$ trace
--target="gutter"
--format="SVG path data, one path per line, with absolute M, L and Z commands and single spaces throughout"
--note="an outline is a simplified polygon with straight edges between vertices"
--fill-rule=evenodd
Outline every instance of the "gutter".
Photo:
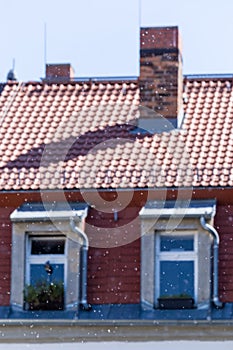
M 71 218 L 70 219 L 70 226 L 73 232 L 77 234 L 82 240 L 82 245 L 80 249 L 80 266 L 81 274 L 80 272 L 81 282 L 81 287 L 80 289 L 81 295 L 80 299 L 79 304 L 83 310 L 87 311 L 91 310 L 91 306 L 87 301 L 87 267 L 88 257 L 89 241 L 87 236 L 85 232 L 75 225 L 75 218 L 73 217 Z M 78 217 L 78 218 L 80 222 L 80 218 Z
M 225 305 L 219 300 L 218 281 L 218 270 L 219 250 L 219 246 L 220 240 L 219 235 L 217 231 L 214 227 L 207 223 L 204 217 L 205 216 L 201 216 L 200 221 L 202 228 L 209 232 L 212 236 L 214 241 L 213 246 L 213 292 L 212 301 L 216 308 L 221 308 Z

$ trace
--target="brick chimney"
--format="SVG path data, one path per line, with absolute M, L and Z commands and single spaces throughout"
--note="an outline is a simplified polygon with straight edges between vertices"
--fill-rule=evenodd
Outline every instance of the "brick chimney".
M 71 81 L 74 77 L 74 71 L 71 65 L 72 64 L 67 63 L 65 64 L 46 64 L 46 76 L 44 80 L 46 81 L 53 82 L 67 82 Z
M 140 76 L 139 80 L 141 105 L 149 108 L 160 114 L 167 119 L 176 127 L 178 123 L 178 117 L 182 109 L 182 100 L 183 84 L 182 67 L 181 44 L 178 29 L 178 27 L 151 27 L 149 28 L 141 28 L 140 37 Z

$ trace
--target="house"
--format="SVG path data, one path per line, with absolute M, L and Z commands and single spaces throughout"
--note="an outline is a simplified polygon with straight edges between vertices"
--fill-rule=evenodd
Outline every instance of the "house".
M 71 64 L 46 64 L 46 77 L 40 82 L 21 82 L 10 80 L 0 86 L 1 135 L 0 182 L 0 229 L 1 241 L 0 316 L 3 320 L 4 332 L 14 339 L 20 336 L 23 326 L 28 337 L 34 340 L 37 331 L 30 333 L 30 325 L 34 322 L 45 338 L 56 337 L 56 331 L 73 339 L 101 337 L 106 340 L 130 337 L 134 339 L 195 336 L 210 337 L 213 331 L 219 339 L 227 334 L 231 338 L 233 305 L 233 237 L 232 233 L 233 205 L 232 187 L 233 183 L 232 161 L 233 157 L 233 75 L 183 76 L 181 42 L 177 27 L 141 28 L 140 77 L 97 79 L 93 78 L 81 79 L 75 78 Z M 27 285 L 34 286 L 43 281 L 52 286 L 59 282 L 64 288 L 60 307 L 50 305 L 41 311 L 41 305 L 29 305 Z M 43 329 L 45 320 L 51 326 L 50 331 Z

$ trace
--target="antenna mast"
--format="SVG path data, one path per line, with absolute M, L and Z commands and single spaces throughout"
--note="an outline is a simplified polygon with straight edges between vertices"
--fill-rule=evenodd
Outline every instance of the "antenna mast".
M 46 69 L 47 57 L 47 25 L 45 21 L 44 23 L 44 69 Z
M 138 16 L 139 24 L 139 29 L 141 26 L 141 14 L 142 4 L 142 0 L 137 0 L 139 1 L 138 6 L 139 12 Z

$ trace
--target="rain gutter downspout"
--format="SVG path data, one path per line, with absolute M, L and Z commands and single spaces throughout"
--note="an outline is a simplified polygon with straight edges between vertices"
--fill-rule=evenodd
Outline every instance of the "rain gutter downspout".
M 214 240 L 213 245 L 213 293 L 212 300 L 216 308 L 222 308 L 224 304 L 219 300 L 218 281 L 218 266 L 219 250 L 219 246 L 220 240 L 219 235 L 217 231 L 214 227 L 207 223 L 204 216 L 201 216 L 200 221 L 201 226 L 211 234 Z
M 75 218 L 71 216 L 70 221 L 70 226 L 73 232 L 77 234 L 82 240 L 82 245 L 80 249 L 80 255 L 81 275 L 81 289 L 80 287 L 81 295 L 79 303 L 79 304 L 83 310 L 88 311 L 91 309 L 91 305 L 87 302 L 87 267 L 88 257 L 89 241 L 87 236 L 85 232 L 75 225 Z M 76 218 L 79 220 L 80 222 L 80 218 Z

